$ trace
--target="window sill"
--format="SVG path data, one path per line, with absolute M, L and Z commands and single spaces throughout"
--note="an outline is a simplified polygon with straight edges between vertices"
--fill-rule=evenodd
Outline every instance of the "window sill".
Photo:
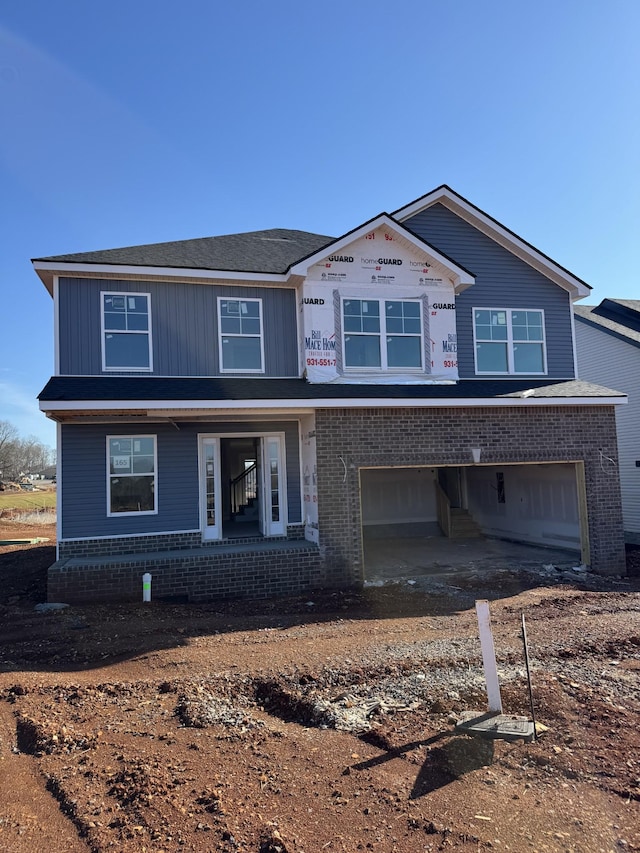
M 236 375 L 240 374 L 245 375 L 265 375 L 265 369 L 221 369 L 219 374 L 228 375 Z
M 136 516 L 134 517 L 144 516 L 157 515 L 159 511 L 155 510 L 150 511 L 131 512 L 113 513 L 107 513 L 107 518 L 118 518 L 129 517 Z
M 122 373 L 122 372 L 133 373 L 152 373 L 153 371 L 151 367 L 146 368 L 134 367 L 103 367 L 102 370 L 103 373 L 113 373 L 117 372 Z
M 494 377 L 517 378 L 538 377 L 543 378 L 549 375 L 547 373 L 521 372 L 488 372 L 476 371 L 474 375 L 485 377 Z

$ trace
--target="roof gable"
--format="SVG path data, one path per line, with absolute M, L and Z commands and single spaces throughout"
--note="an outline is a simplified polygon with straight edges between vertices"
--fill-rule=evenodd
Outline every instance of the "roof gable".
M 446 185 L 442 185 L 436 189 L 395 211 L 392 215 L 395 220 L 405 222 L 435 204 L 441 204 L 476 228 L 564 289 L 568 291 L 573 299 L 579 299 L 588 296 L 591 286 L 554 261 Z
M 306 277 L 314 266 L 325 261 L 343 261 L 350 247 L 357 246 L 359 241 L 373 240 L 383 230 L 390 245 L 394 243 L 417 257 L 426 258 L 431 266 L 451 280 L 458 293 L 474 283 L 474 275 L 386 214 L 381 214 L 354 229 L 299 261 L 290 268 L 290 274 Z M 399 262 L 394 259 L 380 258 L 380 265 Z

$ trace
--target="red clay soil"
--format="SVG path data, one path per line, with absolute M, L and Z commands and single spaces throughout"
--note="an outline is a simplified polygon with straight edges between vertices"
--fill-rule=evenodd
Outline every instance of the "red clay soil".
M 196 606 L 168 604 L 71 607 L 43 614 L 33 608 L 45 599 L 45 571 L 54 558 L 50 545 L 0 547 L 0 850 L 14 853 L 96 851 L 206 851 L 264 853 L 467 851 L 578 851 L 585 853 L 640 851 L 640 580 L 600 581 L 579 577 L 572 583 L 506 573 L 457 585 L 397 583 L 356 592 L 316 593 L 309 597 Z M 489 596 L 505 711 L 530 716 L 520 628 L 521 612 L 526 613 L 536 718 L 548 728 L 534 743 L 477 740 L 454 732 L 454 721 L 463 710 L 486 708 L 473 598 Z M 2 523 L 0 538 L 55 536 L 54 530 Z

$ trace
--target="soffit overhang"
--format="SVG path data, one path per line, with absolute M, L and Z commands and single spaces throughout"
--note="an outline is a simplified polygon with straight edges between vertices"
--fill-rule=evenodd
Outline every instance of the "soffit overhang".
M 261 401 L 237 401 L 231 406 L 228 401 L 205 403 L 201 401 L 145 401 L 145 406 L 103 403 L 98 405 L 95 401 L 79 401 L 60 403 L 40 403 L 40 409 L 52 420 L 62 423 L 164 422 L 226 420 L 232 419 L 285 417 L 290 419 L 314 413 L 321 409 L 414 409 L 441 408 L 462 410 L 510 408 L 553 408 L 607 406 L 623 405 L 627 403 L 626 395 L 590 397 L 537 397 L 521 395 L 481 398 L 418 399 L 413 397 L 389 399 L 372 397 L 352 400 L 329 398 L 318 398 L 302 406 L 299 400 Z
M 104 279 L 109 280 L 128 280 L 189 283 L 194 284 L 208 284 L 213 283 L 235 285 L 246 283 L 275 287 L 295 287 L 295 283 L 289 281 L 287 275 L 265 273 L 191 269 L 169 267 L 163 268 L 126 265 L 94 264 L 66 262 L 62 263 L 33 261 L 34 269 L 50 294 L 54 295 L 54 279 L 58 277 Z

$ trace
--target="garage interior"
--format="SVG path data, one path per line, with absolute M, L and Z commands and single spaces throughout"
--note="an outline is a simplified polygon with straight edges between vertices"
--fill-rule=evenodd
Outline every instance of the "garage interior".
M 563 463 L 422 467 L 366 468 L 360 469 L 360 487 L 365 582 L 424 574 L 435 575 L 504 567 L 513 569 L 546 565 L 574 565 L 589 561 L 583 466 L 579 461 Z

